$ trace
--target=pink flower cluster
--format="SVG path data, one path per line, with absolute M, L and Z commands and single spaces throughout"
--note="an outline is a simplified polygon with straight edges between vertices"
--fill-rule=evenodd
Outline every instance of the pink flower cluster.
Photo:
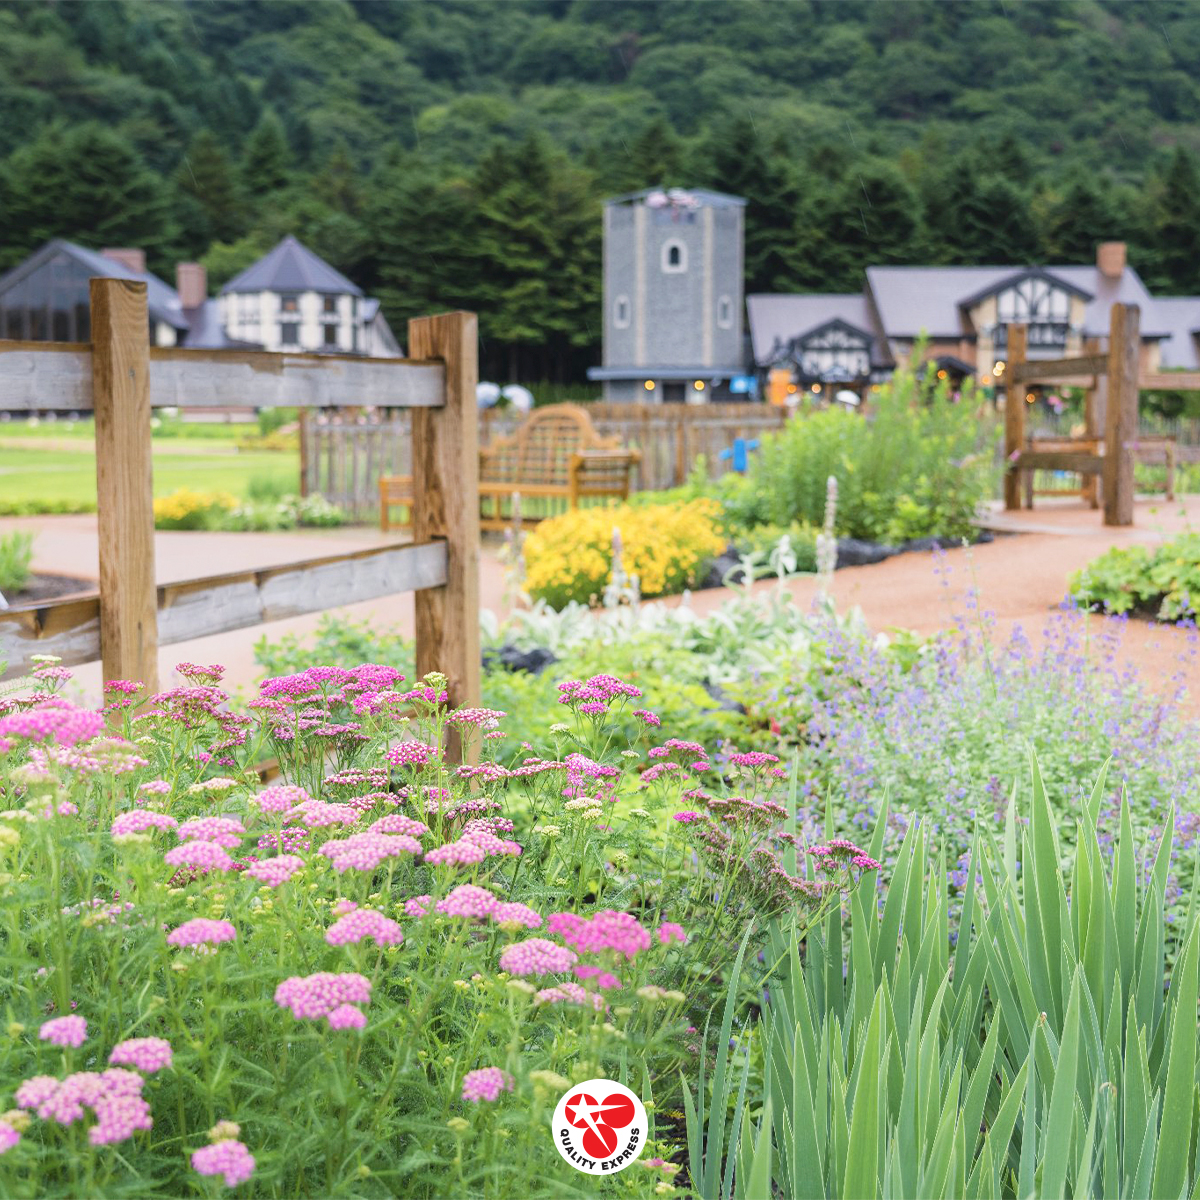
M 151 829 L 176 829 L 178 822 L 168 814 L 146 809 L 137 809 L 119 814 L 113 821 L 110 831 L 114 838 Z
M 501 969 L 517 976 L 541 975 L 566 971 L 577 961 L 577 953 L 545 938 L 534 937 L 506 946 L 500 955 L 499 964 Z
M 70 747 L 99 735 L 105 728 L 105 716 L 101 713 L 76 707 L 54 697 L 36 708 L 10 713 L 0 718 L 0 753 L 7 753 L 17 740 L 37 742 L 51 741 L 62 747 Z
M 326 931 L 325 940 L 329 945 L 336 946 L 359 943 L 366 939 L 372 939 L 380 946 L 400 944 L 404 939 L 402 928 L 394 921 L 373 909 L 357 909 L 342 916 Z
M 594 979 L 597 987 L 602 990 L 614 990 L 621 989 L 623 985 L 620 979 L 612 973 L 593 965 L 576 965 L 571 969 L 576 978 L 581 980 Z
M 199 665 L 188 662 L 177 663 L 176 669 L 180 675 L 192 682 L 214 685 L 220 682 L 226 671 L 225 666 L 220 664 Z
M 643 709 L 634 710 L 633 716 L 641 721 L 650 728 L 657 728 L 661 726 L 661 719 L 658 715 L 651 711 Z
M 440 750 L 435 746 L 413 741 L 399 742 L 385 753 L 386 760 L 394 766 L 421 769 L 440 756 Z
M 290 880 L 304 865 L 304 860 L 295 854 L 281 854 L 273 858 L 257 861 L 246 867 L 244 874 L 268 886 L 275 888 Z
M 234 864 L 225 847 L 216 842 L 205 840 L 193 840 L 176 847 L 164 854 L 164 861 L 168 866 L 193 868 L 205 871 L 214 870 L 233 870 Z
M 282 813 L 291 811 L 311 802 L 313 798 L 304 788 L 297 785 L 282 784 L 269 786 L 250 798 L 250 803 L 265 813 Z
M 507 716 L 507 712 L 478 707 L 461 708 L 450 714 L 446 718 L 449 723 L 463 725 L 473 725 L 483 729 L 494 729 L 501 719 Z
M 316 799 L 309 798 L 288 811 L 288 817 L 298 817 L 307 828 L 324 828 L 335 824 L 352 825 L 358 821 L 360 813 L 352 805 L 345 803 L 331 803 Z
M 663 945 L 668 945 L 674 940 L 682 944 L 687 943 L 687 936 L 682 926 L 674 922 L 664 921 L 660 925 L 657 932 L 658 941 Z
M 584 1006 L 590 1006 L 599 1012 L 606 1007 L 604 997 L 597 992 L 591 992 L 573 981 L 565 981 L 555 986 L 539 990 L 534 997 L 535 1004 L 556 1003 L 564 1002 Z
M 5 1122 L 0 1122 L 0 1155 L 2 1155 L 19 1143 L 21 1135 L 11 1126 Z
M 329 859 L 337 872 L 343 873 L 347 870 L 373 871 L 386 859 L 406 854 L 420 854 L 421 844 L 408 835 L 394 835 L 366 832 L 353 835 L 345 839 L 332 839 L 321 846 L 320 853 Z
M 131 1066 L 145 1073 L 152 1074 L 172 1065 L 172 1046 L 165 1039 L 154 1037 L 126 1039 L 114 1046 L 109 1057 L 110 1064 L 115 1065 Z
M 70 1015 L 51 1019 L 42 1024 L 39 1031 L 39 1039 L 61 1047 L 79 1048 L 87 1038 L 87 1024 L 84 1018 L 74 1015 Z
M 215 843 L 227 849 L 237 848 L 246 832 L 242 823 L 238 818 L 219 816 L 204 816 L 189 819 L 180 825 L 177 832 L 181 841 L 201 840 Z
M 368 827 L 368 832 L 386 834 L 399 834 L 415 838 L 419 838 L 429 833 L 429 827 L 422 822 L 402 814 L 392 813 L 379 818 Z
M 819 869 L 834 870 L 851 866 L 863 871 L 881 869 L 882 864 L 868 855 L 853 842 L 842 838 L 831 839 L 828 844 L 811 847 L 808 852 L 815 860 L 815 864 Z
M 348 1015 L 341 1010 L 370 1002 L 372 982 L 358 973 L 337 973 L 321 972 L 307 976 L 293 976 L 283 981 L 277 986 L 274 996 L 276 1004 L 291 1011 L 295 1018 L 311 1020 L 326 1018 L 332 1028 L 341 1027 L 334 1019 L 336 1013 L 340 1023 Z
M 110 1068 L 102 1072 L 77 1072 L 60 1081 L 52 1076 L 39 1076 L 29 1079 L 18 1088 L 15 1097 L 18 1107 L 36 1111 L 39 1118 L 67 1125 L 83 1118 L 85 1108 L 91 1108 L 97 1121 L 87 1132 L 92 1145 L 105 1145 L 127 1140 L 136 1130 L 148 1130 L 153 1126 L 149 1105 L 141 1095 L 144 1078 L 135 1072 L 119 1068 Z
M 234 1139 L 223 1139 L 192 1152 L 191 1165 L 196 1172 L 205 1176 L 221 1176 L 226 1187 L 232 1188 L 250 1179 L 255 1169 L 255 1159 L 241 1141 Z
M 506 1072 L 493 1066 L 470 1071 L 464 1076 L 462 1088 L 462 1097 L 464 1101 L 477 1102 L 484 1101 L 493 1102 L 498 1099 L 502 1091 L 513 1091 L 514 1079 Z
M 194 918 L 179 926 L 168 935 L 166 940 L 169 945 L 181 947 L 212 946 L 235 940 L 237 935 L 235 927 L 226 919 Z
M 448 915 L 467 918 L 482 918 L 490 916 L 500 902 L 489 890 L 472 884 L 465 884 L 454 887 L 447 896 L 436 904 L 436 911 Z
M 648 931 L 630 914 L 613 910 L 603 910 L 586 919 L 571 913 L 555 913 L 548 918 L 547 931 L 557 936 L 581 953 L 594 953 L 611 950 L 632 960 L 639 951 L 649 948 L 652 940 Z
M 740 766 L 754 769 L 775 764 L 781 760 L 776 756 L 762 751 L 735 752 L 728 756 L 728 762 L 734 766 Z

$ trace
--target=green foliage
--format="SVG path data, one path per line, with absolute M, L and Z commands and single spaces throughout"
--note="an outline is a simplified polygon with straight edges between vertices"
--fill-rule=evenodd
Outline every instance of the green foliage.
M 800 946 L 791 930 L 775 925 L 767 961 L 777 969 L 757 1034 L 763 1063 L 744 1111 L 760 1114 L 759 1123 L 728 1121 L 735 1078 L 726 1067 L 735 996 L 727 997 L 707 1131 L 702 1123 L 703 1082 L 696 1102 L 688 1095 L 688 1136 L 693 1181 L 702 1200 L 716 1200 L 722 1162 L 749 1175 L 748 1132 L 758 1161 L 775 1155 L 774 1192 L 787 1196 L 1036 1196 L 1186 1195 L 1196 1183 L 1193 1110 L 1197 1093 L 1196 1012 L 1200 938 L 1194 906 L 1178 926 L 1163 921 L 1173 823 L 1169 813 L 1159 843 L 1140 848 L 1126 804 L 1111 862 L 1095 833 L 1104 779 L 1099 780 L 1077 815 L 1078 854 L 1069 873 L 1058 852 L 1056 825 L 1034 760 L 1029 810 L 1019 818 L 1011 808 L 1002 838 L 975 836 L 957 941 L 948 939 L 945 874 L 928 827 L 910 825 L 879 906 L 852 895 L 848 931 L 836 912 Z M 872 854 L 882 842 L 887 810 L 878 817 Z M 1164 991 L 1164 962 L 1175 962 Z M 745 1092 L 750 1060 L 746 1058 L 740 1087 Z
M 745 195 L 747 290 L 859 290 L 869 262 L 1089 262 L 1100 239 L 1125 238 L 1133 263 L 1152 287 L 1180 295 L 1200 291 L 1197 135 L 1200 16 L 1190 5 L 939 3 L 817 5 L 750 0 L 727 6 L 692 0 L 451 3 L 429 0 L 233 6 L 194 0 L 163 6 L 124 0 L 73 8 L 15 1 L 0 6 L 0 270 L 17 262 L 49 236 L 147 247 L 153 269 L 167 276 L 181 256 L 201 258 L 215 287 L 290 231 L 382 298 L 394 328 L 417 313 L 458 306 L 481 313 L 483 376 L 580 382 L 599 352 L 599 199 L 648 185 L 704 185 Z M 794 71 L 795 46 L 804 47 L 805 70 Z
M 33 553 L 34 535 L 30 532 L 16 530 L 0 535 L 0 593 L 12 594 L 22 590 L 30 578 Z
M 972 518 L 991 490 L 993 470 L 990 448 L 998 431 L 994 423 L 981 416 L 976 396 L 967 388 L 957 400 L 950 396 L 944 382 L 932 387 L 917 380 L 910 371 L 900 371 L 872 397 L 872 413 L 865 418 L 838 408 L 798 414 L 779 434 L 767 435 L 743 482 L 727 484 L 726 504 L 735 520 L 744 525 L 789 525 L 797 520 L 816 527 L 823 523 L 828 477 L 838 480 L 837 529 L 839 535 L 895 543 L 927 535 L 973 538 Z
M 1190 532 L 1152 548 L 1142 545 L 1112 548 L 1071 576 L 1070 594 L 1082 603 L 1097 605 L 1105 611 L 1116 614 L 1138 611 L 1155 615 L 1158 619 L 1172 621 L 1195 617 L 1200 596 L 1200 533 Z

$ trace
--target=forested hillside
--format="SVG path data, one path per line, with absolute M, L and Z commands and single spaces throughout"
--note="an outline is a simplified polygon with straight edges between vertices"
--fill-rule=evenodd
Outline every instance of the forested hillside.
M 392 322 L 448 305 L 479 310 L 490 373 L 576 379 L 599 352 L 600 199 L 649 184 L 706 185 L 748 196 L 747 290 L 857 290 L 866 263 L 1085 261 L 1101 238 L 1126 238 L 1133 262 L 1153 288 L 1200 293 L 1200 6 L 1185 0 L 1117 2 L 706 0 L 272 0 L 271 4 L 220 0 L 0 0 L 0 270 L 52 235 L 96 245 L 143 245 L 160 273 L 182 258 L 201 257 L 215 287 L 290 230 L 383 299 Z

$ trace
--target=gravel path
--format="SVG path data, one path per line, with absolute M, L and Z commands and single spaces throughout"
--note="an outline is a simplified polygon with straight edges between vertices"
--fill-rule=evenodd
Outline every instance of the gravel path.
M 858 606 L 873 629 L 907 628 L 926 635 L 954 627 L 955 614 L 964 614 L 967 589 L 978 588 L 981 609 L 995 614 L 996 638 L 1003 640 L 1018 623 L 1034 641 L 1064 597 L 1068 576 L 1111 546 L 1162 540 L 1188 527 L 1200 527 L 1200 495 L 1174 503 L 1139 501 L 1132 529 L 1105 529 L 1098 514 L 1074 502 L 1044 503 L 1032 512 L 994 514 L 988 523 L 998 531 L 994 542 L 944 554 L 905 554 L 876 565 L 838 570 L 831 591 L 839 607 Z M 272 534 L 157 533 L 156 558 L 160 583 L 213 572 L 284 563 L 302 558 L 403 540 L 368 528 Z M 172 680 L 176 661 L 223 661 L 232 686 L 250 686 L 259 673 L 253 659 L 253 643 L 264 636 L 274 640 L 288 633 L 305 634 L 315 629 L 321 613 L 166 647 L 159 653 L 163 685 Z M 1125 628 L 1122 654 L 1155 688 L 1175 690 L 1172 677 L 1183 668 L 1189 687 L 1186 710 L 1200 717 L 1200 665 L 1188 659 L 1188 638 L 1182 631 L 1132 619 Z M 73 516 L 0 520 L 0 529 L 23 527 L 37 532 L 34 569 L 95 579 L 97 575 L 95 517 Z M 339 614 L 412 635 L 413 615 L 412 595 L 401 595 L 336 609 Z M 492 547 L 485 546 L 481 563 L 482 606 L 504 613 L 504 571 Z M 76 677 L 87 697 L 99 695 L 99 664 L 76 667 Z M 805 577 L 787 585 L 797 602 L 807 606 L 817 595 L 816 581 Z M 719 589 L 695 594 L 690 603 L 701 613 L 718 606 L 727 594 Z M 762 580 L 754 591 L 767 593 L 779 584 Z

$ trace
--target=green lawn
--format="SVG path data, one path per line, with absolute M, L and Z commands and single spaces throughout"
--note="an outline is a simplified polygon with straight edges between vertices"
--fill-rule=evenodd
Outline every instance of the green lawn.
M 76 507 L 80 511 L 94 507 L 96 496 L 94 449 L 88 441 L 55 440 L 54 428 L 42 427 L 38 445 L 25 446 L 8 439 L 0 428 L 0 511 L 22 503 L 51 503 Z M 241 498 L 246 496 L 252 480 L 269 481 L 290 491 L 298 490 L 298 455 L 290 453 L 211 449 L 194 441 L 167 440 L 154 443 L 154 494 L 161 497 L 184 487 L 199 491 L 227 491 Z

